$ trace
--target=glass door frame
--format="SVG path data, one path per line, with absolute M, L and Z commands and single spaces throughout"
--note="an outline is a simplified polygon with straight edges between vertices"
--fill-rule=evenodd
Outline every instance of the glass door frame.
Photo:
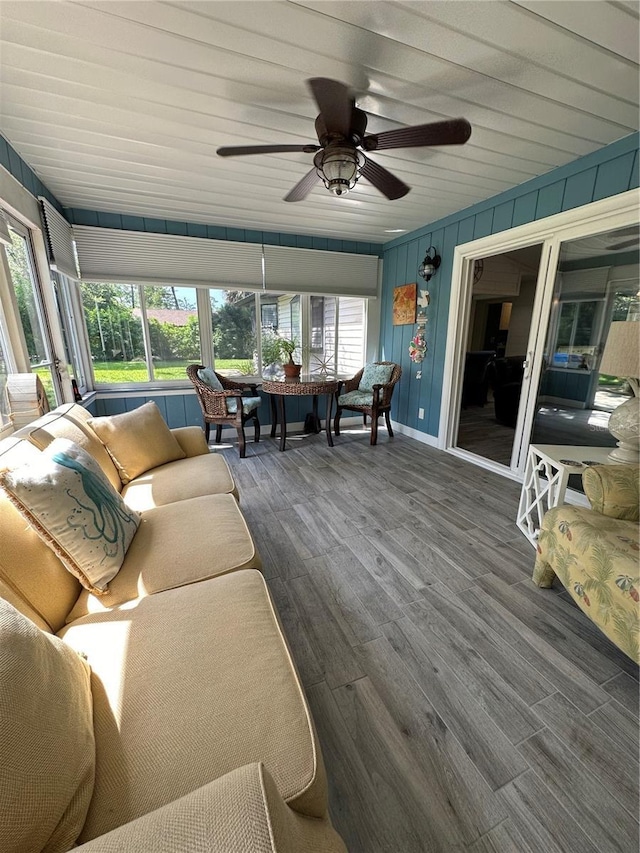
M 595 235 L 602 232 L 638 224 L 640 217 L 640 190 L 631 190 L 624 193 L 458 246 L 454 250 L 451 291 L 438 440 L 438 447 L 487 469 L 519 481 L 523 479 L 535 412 L 536 401 L 543 365 L 544 348 L 551 315 L 551 306 L 561 246 L 563 242 Z M 539 244 L 542 248 L 539 267 L 526 356 L 526 363 L 510 467 L 456 447 L 460 412 L 466 343 L 469 324 L 475 260 Z

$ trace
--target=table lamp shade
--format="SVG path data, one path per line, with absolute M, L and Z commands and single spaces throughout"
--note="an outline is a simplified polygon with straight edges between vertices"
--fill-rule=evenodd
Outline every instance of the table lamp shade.
M 640 377 L 640 321 L 616 321 L 611 324 L 604 350 L 599 372 L 603 374 L 636 379 Z
M 618 445 L 609 456 L 609 462 L 616 463 L 638 464 L 640 457 L 640 399 L 638 395 L 638 379 L 640 375 L 640 321 L 612 322 L 604 350 L 599 373 L 627 378 L 633 390 L 633 396 L 613 411 L 608 422 L 609 431 L 618 441 Z

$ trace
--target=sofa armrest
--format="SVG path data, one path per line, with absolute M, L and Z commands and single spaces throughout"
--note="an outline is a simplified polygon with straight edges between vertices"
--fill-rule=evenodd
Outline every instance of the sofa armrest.
M 210 453 L 205 437 L 204 432 L 200 427 L 194 426 L 175 428 L 171 430 L 172 433 L 187 457 L 192 457 Z
M 615 465 L 591 466 L 583 472 L 583 484 L 585 493 L 591 504 L 593 510 L 608 517 L 635 521 L 639 521 L 639 506 L 640 480 L 638 467 L 634 465 Z
M 327 818 L 321 819 L 305 817 L 290 809 L 279 794 L 271 777 L 262 764 L 255 763 L 241 767 L 173 802 L 74 849 L 88 853 L 221 853 L 255 853 L 258 849 L 275 853 L 298 853 L 317 850 L 323 853 L 347 853 L 344 845 Z

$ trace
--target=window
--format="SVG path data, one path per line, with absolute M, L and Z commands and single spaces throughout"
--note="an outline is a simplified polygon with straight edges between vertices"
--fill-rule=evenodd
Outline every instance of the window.
M 42 382 L 51 407 L 55 407 L 58 399 L 58 381 L 48 340 L 45 315 L 35 271 L 32 249 L 28 232 L 19 230 L 11 223 L 9 229 L 12 239 L 12 244 L 5 247 L 12 285 L 16 298 L 20 320 L 32 370 L 38 374 Z
M 277 369 L 281 361 L 277 338 L 294 339 L 298 345 L 293 357 L 311 371 L 323 369 L 345 373 L 357 373 L 364 360 L 366 326 L 366 299 L 344 298 L 174 286 L 145 286 L 109 283 L 82 283 L 80 289 L 96 386 L 113 386 L 186 382 L 186 366 L 193 362 L 212 363 L 219 372 L 229 375 L 257 375 Z M 69 355 L 76 376 L 81 374 Z
M 216 370 L 226 375 L 253 374 L 257 372 L 255 293 L 250 292 L 219 290 L 210 290 L 211 321 L 214 361 Z
M 68 373 L 74 382 L 78 393 L 83 394 L 88 390 L 87 367 L 84 357 L 84 348 L 81 343 L 81 324 L 78 319 L 82 316 L 79 288 L 77 282 L 60 273 L 52 273 L 52 280 L 59 320 L 63 338 L 64 350 Z
M 184 380 L 187 365 L 200 360 L 200 336 L 198 314 L 196 307 L 197 297 L 195 288 L 146 286 L 142 290 L 148 333 L 148 348 L 150 352 L 149 374 L 152 381 Z M 136 306 L 133 311 L 134 317 L 143 319 L 142 309 Z
M 8 408 L 7 397 L 5 392 L 7 376 L 13 370 L 8 363 L 8 350 L 1 322 L 0 324 L 0 432 L 10 424 L 9 412 Z
M 564 301 L 560 304 L 555 346 L 553 351 L 552 366 L 570 369 L 591 369 L 593 359 L 597 353 L 597 346 L 596 337 L 598 330 L 597 326 L 598 310 L 602 304 L 602 300 L 583 300 L 581 301 Z
M 310 296 L 311 325 L 310 336 L 310 348 L 312 353 L 318 353 L 323 351 L 324 347 L 324 331 L 325 309 L 325 297 L 319 296 Z

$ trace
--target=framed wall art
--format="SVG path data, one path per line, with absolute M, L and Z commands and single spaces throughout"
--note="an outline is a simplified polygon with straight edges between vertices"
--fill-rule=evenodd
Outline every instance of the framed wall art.
M 394 288 L 393 299 L 393 325 L 415 324 L 416 316 L 417 283 L 413 283 Z

